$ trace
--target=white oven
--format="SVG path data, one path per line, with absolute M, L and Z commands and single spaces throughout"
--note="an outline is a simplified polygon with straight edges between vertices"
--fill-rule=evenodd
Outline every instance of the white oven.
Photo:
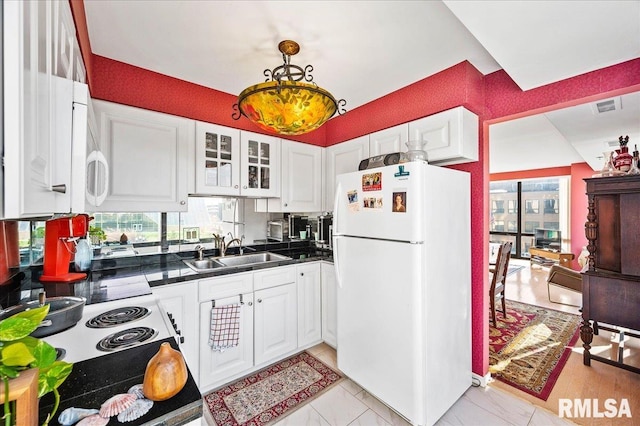
M 48 343 L 65 351 L 63 360 L 69 362 L 76 362 L 91 358 L 102 356 L 117 351 L 173 336 L 157 303 L 154 295 L 150 294 L 107 302 L 85 305 L 82 318 L 74 327 L 62 332 L 42 338 Z M 109 325 L 104 328 L 103 323 Z M 87 325 L 90 320 L 91 324 Z

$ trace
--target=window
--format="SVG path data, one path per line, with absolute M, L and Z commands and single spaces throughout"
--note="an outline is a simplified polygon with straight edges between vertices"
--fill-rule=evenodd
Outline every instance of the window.
M 129 243 L 154 243 L 159 244 L 161 240 L 161 214 L 157 212 L 152 213 L 93 213 L 94 220 L 89 223 L 91 227 L 102 229 L 106 235 L 106 244 L 119 244 L 121 236 L 125 235 Z
M 525 203 L 525 213 L 528 214 L 538 214 L 539 212 L 539 200 L 526 200 Z
M 562 177 L 551 178 L 490 182 L 490 225 L 491 241 L 497 241 L 508 237 L 514 240 L 514 249 L 517 253 L 514 257 L 528 256 L 528 248 L 533 245 L 533 234 L 536 228 L 543 227 L 550 229 L 555 229 L 567 231 L 568 221 L 568 212 L 564 211 L 566 204 L 562 200 L 568 200 L 568 178 Z
M 556 199 L 545 199 L 544 202 L 544 213 L 547 214 L 556 214 L 559 212 L 558 209 L 558 200 Z

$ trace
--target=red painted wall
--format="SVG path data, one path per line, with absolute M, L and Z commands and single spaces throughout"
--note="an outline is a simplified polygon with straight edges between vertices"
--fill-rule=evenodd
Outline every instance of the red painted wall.
M 243 117 L 236 121 L 232 118 L 233 106 L 237 100 L 237 96 L 168 76 L 97 55 L 92 55 L 93 89 L 91 93 L 94 98 L 166 113 L 258 133 L 267 133 Z M 321 146 L 325 144 L 325 127 L 321 128 L 307 134 L 294 137 L 286 137 L 290 139 Z
M 327 130 L 327 146 L 342 142 L 364 135 L 446 110 L 462 105 L 479 115 L 483 113 L 484 103 L 483 76 L 470 63 L 465 61 L 447 69 L 350 111 L 345 115 L 333 118 L 324 126 Z
M 595 173 L 587 163 L 576 163 L 571 165 L 571 219 L 572 251 L 576 257 L 573 262 L 572 267 L 578 271 L 580 268 L 577 259 L 583 247 L 586 247 L 587 243 L 584 226 L 586 221 L 588 210 L 588 199 L 586 195 L 586 184 L 583 179 L 590 177 Z
M 335 117 L 318 130 L 295 140 L 322 146 L 327 146 L 422 117 L 453 107 L 463 105 L 480 116 L 481 125 L 479 131 L 479 162 L 453 167 L 471 173 L 472 197 L 472 323 L 473 343 L 472 368 L 475 373 L 485 375 L 488 370 L 488 250 L 488 226 L 489 150 L 488 125 L 495 123 L 606 97 L 640 90 L 640 58 L 525 92 L 521 91 L 503 70 L 483 77 L 470 63 L 464 62 L 353 110 L 343 116 Z M 93 56 L 91 69 L 92 95 L 99 98 L 262 133 L 244 118 L 237 122 L 229 122 L 234 96 L 107 59 Z M 87 48 L 86 23 L 76 24 L 84 53 Z M 81 17 L 74 12 L 74 18 Z M 77 0 L 72 0 L 72 8 Z

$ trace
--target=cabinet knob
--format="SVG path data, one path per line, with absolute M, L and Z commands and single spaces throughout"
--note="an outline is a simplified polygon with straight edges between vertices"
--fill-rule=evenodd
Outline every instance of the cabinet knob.
M 303 274 L 301 271 L 300 276 L 304 276 L 304 272 Z
M 64 184 L 60 184 L 58 185 L 52 185 L 51 190 L 54 192 L 56 192 L 64 194 L 66 193 L 66 185 Z
M 237 189 L 239 188 L 239 185 L 234 185 L 234 188 Z
M 258 299 L 257 301 L 258 303 L 262 303 L 262 299 Z
M 252 306 L 254 304 L 252 302 L 248 302 L 248 306 Z
M 184 200 L 182 201 L 180 201 L 180 205 L 185 205 L 186 203 Z
M 288 205 L 288 203 L 284 203 L 284 207 L 287 207 Z
M 246 184 L 244 187 L 243 185 L 243 189 L 247 189 L 247 188 Z

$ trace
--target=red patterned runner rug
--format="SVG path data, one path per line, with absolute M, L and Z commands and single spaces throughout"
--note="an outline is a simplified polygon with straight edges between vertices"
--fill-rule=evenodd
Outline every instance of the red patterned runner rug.
M 217 426 L 255 425 L 256 426 L 270 424 L 283 415 L 292 411 L 337 383 L 342 379 L 341 375 L 307 352 L 302 352 L 210 393 L 204 396 L 204 400 Z
M 546 401 L 579 336 L 580 316 L 518 302 L 507 300 L 507 319 L 500 312 L 496 313 L 497 327 L 490 326 L 489 340 L 490 364 L 489 370 L 493 377 L 529 394 Z

